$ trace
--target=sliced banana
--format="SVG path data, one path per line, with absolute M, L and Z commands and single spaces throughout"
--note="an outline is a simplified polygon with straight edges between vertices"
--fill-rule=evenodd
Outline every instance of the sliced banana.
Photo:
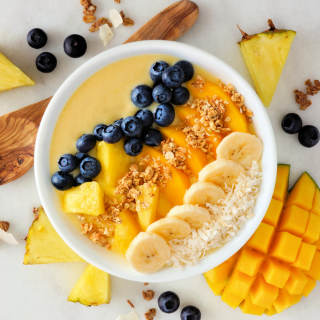
M 225 188 L 225 183 L 228 187 L 232 187 L 232 185 L 236 184 L 238 176 L 242 173 L 245 174 L 245 171 L 242 165 L 234 161 L 225 159 L 219 159 L 212 162 L 205 166 L 199 173 L 199 182 L 211 182 L 219 186 L 223 189 Z
M 189 204 L 185 204 L 180 206 L 176 206 L 171 209 L 167 215 L 167 217 L 175 217 L 187 221 L 190 225 L 192 229 L 197 229 L 203 226 L 206 221 L 207 223 L 210 219 L 210 216 L 209 211 L 205 208 L 196 206 Z
M 254 160 L 258 161 L 260 157 L 262 152 L 263 146 L 260 140 L 255 136 L 248 133 L 233 132 L 222 140 L 216 150 L 217 159 L 227 159 L 235 161 L 241 164 L 244 168 L 251 167 Z
M 164 238 L 163 238 L 157 234 L 148 232 L 140 232 L 133 240 L 130 244 L 128 249 L 126 253 L 126 257 L 129 262 L 136 271 L 143 273 L 150 273 L 155 272 L 165 265 L 168 260 L 170 256 L 170 249 Z
M 161 236 L 167 241 L 174 239 L 183 239 L 187 237 L 191 232 L 191 228 L 189 223 L 181 219 L 174 217 L 166 217 L 155 222 L 148 226 L 147 230 L 145 231 L 155 233 Z
M 215 183 L 209 182 L 198 182 L 194 184 L 193 184 L 186 192 L 183 200 L 184 204 L 202 205 L 206 205 L 206 203 L 216 204 L 219 200 L 225 197 L 225 194 L 221 187 L 214 184 Z

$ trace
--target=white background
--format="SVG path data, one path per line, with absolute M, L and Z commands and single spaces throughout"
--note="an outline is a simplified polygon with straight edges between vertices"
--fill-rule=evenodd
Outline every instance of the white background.
M 157 306 L 156 299 L 146 303 L 142 298 L 142 290 L 148 288 L 156 291 L 156 298 L 164 291 L 173 289 L 180 297 L 182 306 L 193 304 L 200 308 L 203 320 L 250 319 L 254 316 L 244 315 L 238 310 L 233 310 L 212 293 L 201 275 L 184 281 L 144 286 L 140 284 L 112 277 L 112 299 L 109 305 L 87 308 L 79 304 L 74 304 L 66 300 L 69 293 L 85 268 L 86 263 L 74 263 L 27 266 L 22 265 L 24 253 L 24 242 L 20 240 L 26 236 L 33 218 L 32 207 L 40 205 L 36 189 L 33 168 L 27 174 L 15 182 L 0 187 L 0 219 L 11 222 L 10 230 L 19 240 L 19 246 L 12 246 L 0 243 L 0 320 L 21 319 L 25 320 L 52 319 L 106 319 L 115 320 L 118 315 L 127 313 L 132 310 L 125 300 L 131 299 L 141 320 L 148 309 Z M 234 0 L 196 0 L 200 10 L 199 19 L 190 31 L 179 40 L 207 51 L 225 61 L 239 72 L 252 84 L 250 77 L 237 44 L 241 37 L 236 25 L 238 24 L 248 33 L 260 32 L 268 28 L 266 19 L 271 18 L 277 27 L 296 30 L 297 34 L 268 113 L 272 122 L 277 140 L 278 162 L 291 164 L 290 186 L 305 169 L 320 183 L 320 174 L 319 167 L 320 144 L 310 150 L 299 145 L 297 137 L 285 134 L 280 127 L 282 117 L 289 112 L 298 112 L 305 123 L 320 126 L 320 95 L 312 97 L 313 105 L 306 111 L 300 111 L 298 106 L 294 101 L 293 89 L 305 89 L 304 81 L 309 78 L 313 80 L 320 78 L 320 43 L 319 39 L 320 21 L 320 0 L 244 0 L 240 1 Z M 82 8 L 77 0 L 0 0 L 0 51 L 37 82 L 34 87 L 26 87 L 0 93 L 0 115 L 4 114 L 53 95 L 60 85 L 73 71 L 90 58 L 105 50 L 97 33 L 92 34 L 86 29 L 90 27 L 82 22 Z M 94 4 L 98 7 L 96 17 L 108 16 L 108 11 L 115 8 L 123 11 L 136 22 L 133 27 L 120 26 L 115 32 L 115 37 L 106 49 L 122 44 L 135 31 L 157 13 L 175 1 L 171 0 L 122 0 L 120 5 L 110 0 L 95 0 Z M 320 285 L 307 298 L 303 298 L 299 304 L 274 317 L 278 319 L 316 319 L 320 311 Z M 72 33 L 82 34 L 88 42 L 88 50 L 84 57 L 77 59 L 71 59 L 63 52 L 63 40 Z M 58 60 L 58 66 L 52 74 L 43 74 L 37 71 L 35 64 L 36 55 L 45 50 L 54 53 Z M 44 49 L 36 50 L 29 47 L 26 40 L 28 31 L 36 27 L 44 29 L 48 36 L 48 42 Z M 157 310 L 156 320 L 178 319 L 180 314 L 166 315 Z

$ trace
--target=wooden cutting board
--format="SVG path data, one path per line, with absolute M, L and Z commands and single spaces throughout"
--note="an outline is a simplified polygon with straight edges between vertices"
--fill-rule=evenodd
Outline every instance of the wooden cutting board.
M 52 97 L 41 101 L 0 117 L 0 185 L 14 181 L 23 175 L 33 166 L 34 160 L 34 150 L 37 133 L 43 115 Z M 151 19 L 129 38 L 125 43 L 146 40 L 176 40 L 186 33 L 190 29 L 197 19 L 199 14 L 199 8 L 194 2 L 186 0 L 182 0 L 171 5 Z

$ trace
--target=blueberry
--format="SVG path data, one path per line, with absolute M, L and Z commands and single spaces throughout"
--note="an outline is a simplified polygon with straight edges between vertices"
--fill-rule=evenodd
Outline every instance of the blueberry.
M 51 182 L 53 186 L 57 189 L 61 191 L 67 190 L 73 187 L 74 183 L 74 180 L 71 174 L 65 172 L 59 171 L 55 173 L 54 173 L 51 179 Z
M 194 75 L 194 69 L 191 63 L 187 61 L 183 60 L 179 60 L 175 65 L 175 66 L 179 66 L 183 71 L 185 75 L 183 82 L 186 82 L 192 79 Z
M 152 90 L 149 86 L 145 85 L 139 85 L 133 89 L 131 93 L 131 98 L 132 102 L 138 107 L 141 108 L 145 108 L 151 105 L 153 101 L 152 96 Z
M 103 124 L 101 124 L 97 125 L 94 129 L 93 134 L 95 136 L 98 141 L 102 141 L 103 139 L 102 135 L 102 131 L 107 128 L 107 125 Z
M 153 113 L 149 110 L 139 110 L 135 115 L 135 117 L 139 118 L 141 120 L 143 127 L 143 128 L 147 128 L 151 126 L 152 126 L 153 122 L 154 122 L 154 118 Z
M 189 305 L 191 306 L 187 306 L 182 309 L 180 317 L 181 317 L 181 320 L 200 320 L 201 318 L 201 314 L 200 310 L 196 307 Z
M 27 41 L 30 47 L 37 49 L 41 48 L 45 46 L 47 42 L 47 35 L 42 29 L 36 28 L 31 30 L 30 30 L 27 36 Z
M 166 127 L 172 124 L 174 120 L 175 116 L 175 112 L 174 108 L 171 104 L 167 103 L 163 104 L 160 104 L 156 109 L 154 114 L 155 122 L 158 126 L 165 127 Z
M 108 126 L 103 130 L 102 135 L 103 139 L 106 143 L 113 144 L 119 142 L 123 136 L 123 133 L 120 127 L 114 124 Z
M 314 146 L 319 142 L 320 136 L 319 130 L 314 126 L 310 125 L 306 125 L 301 128 L 298 135 L 298 139 L 301 145 L 310 148 Z
M 290 134 L 294 134 L 299 132 L 303 125 L 302 120 L 298 114 L 292 113 L 290 113 L 285 116 L 284 117 L 281 124 L 282 128 L 286 133 Z
M 170 67 L 169 67 L 163 72 L 162 77 L 162 81 L 164 85 L 168 87 L 173 89 L 178 87 L 182 84 L 184 80 L 184 75 L 185 77 L 183 70 L 178 66 L 172 66 Z
M 180 304 L 180 300 L 177 294 L 171 291 L 168 291 L 161 294 L 158 299 L 158 305 L 161 311 L 165 313 L 172 313 L 179 309 Z
M 153 89 L 152 94 L 154 101 L 158 102 L 159 103 L 166 103 L 170 102 L 172 97 L 172 93 L 171 89 L 167 87 L 162 84 L 159 84 Z
M 53 71 L 56 68 L 57 64 L 57 60 L 55 56 L 51 53 L 47 52 L 42 52 L 36 59 L 36 66 L 39 71 L 45 73 L 49 73 Z
M 145 130 L 144 130 L 141 135 L 141 139 L 143 142 L 145 144 L 149 146 L 159 146 L 162 140 L 163 139 L 162 134 L 159 130 L 153 128 L 149 128 Z
M 73 58 L 78 58 L 82 56 L 86 53 L 87 47 L 86 39 L 81 36 L 76 34 L 72 34 L 65 39 L 64 44 L 64 50 L 67 55 Z
M 88 157 L 90 156 L 86 153 L 78 152 L 75 156 L 77 159 L 78 167 L 82 161 L 83 160 Z
M 64 172 L 70 173 L 76 169 L 78 165 L 78 163 L 77 159 L 74 155 L 70 154 L 66 154 L 62 156 L 61 156 L 58 161 L 58 165 L 61 171 Z
M 121 126 L 123 119 L 123 118 L 120 119 L 115 121 L 114 124 L 115 125 L 121 127 Z
M 137 137 L 141 134 L 143 127 L 143 125 L 141 119 L 137 117 L 133 116 L 130 116 L 126 118 L 122 121 L 121 128 L 125 135 L 129 137 Z
M 137 138 L 129 138 L 125 140 L 124 145 L 124 151 L 130 156 L 135 156 L 139 155 L 142 151 L 143 147 L 143 144 L 141 140 Z
M 184 104 L 189 100 L 190 96 L 189 90 L 186 88 L 181 86 L 175 89 L 173 89 L 171 102 L 175 105 L 182 105 Z
M 86 153 L 93 149 L 95 147 L 96 143 L 96 138 L 94 135 L 90 134 L 84 134 L 77 140 L 76 144 L 76 148 L 77 148 L 79 152 Z
M 74 186 L 78 186 L 84 183 L 88 182 L 92 182 L 92 179 L 86 178 L 80 174 L 79 174 L 75 177 L 74 182 Z
M 96 178 L 94 177 L 98 176 L 101 170 L 101 166 L 100 162 L 96 159 L 92 157 L 86 157 L 80 164 L 80 172 L 83 177 L 89 179 Z
M 150 71 L 150 76 L 152 80 L 156 83 L 160 82 L 162 78 L 162 75 L 165 69 L 167 69 L 169 66 L 166 62 L 162 61 L 158 61 L 151 66 Z

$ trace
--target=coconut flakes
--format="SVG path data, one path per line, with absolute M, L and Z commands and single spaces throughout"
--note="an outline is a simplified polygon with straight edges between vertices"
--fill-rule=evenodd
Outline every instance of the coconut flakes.
M 196 230 L 193 228 L 191 233 L 187 238 L 179 240 L 175 239 L 168 242 L 171 252 L 171 256 L 167 263 L 169 266 L 173 266 L 182 269 L 184 264 L 193 265 L 206 257 L 208 251 L 220 247 L 225 243 L 232 239 L 237 233 L 253 215 L 254 204 L 259 194 L 259 191 L 262 175 L 258 162 L 254 161 L 251 168 L 246 168 L 245 173 L 239 176 L 235 185 L 230 188 L 226 186 L 227 193 L 226 198 L 220 200 L 214 205 L 207 202 L 206 206 L 210 213 L 210 221 L 205 223 L 204 226 Z

